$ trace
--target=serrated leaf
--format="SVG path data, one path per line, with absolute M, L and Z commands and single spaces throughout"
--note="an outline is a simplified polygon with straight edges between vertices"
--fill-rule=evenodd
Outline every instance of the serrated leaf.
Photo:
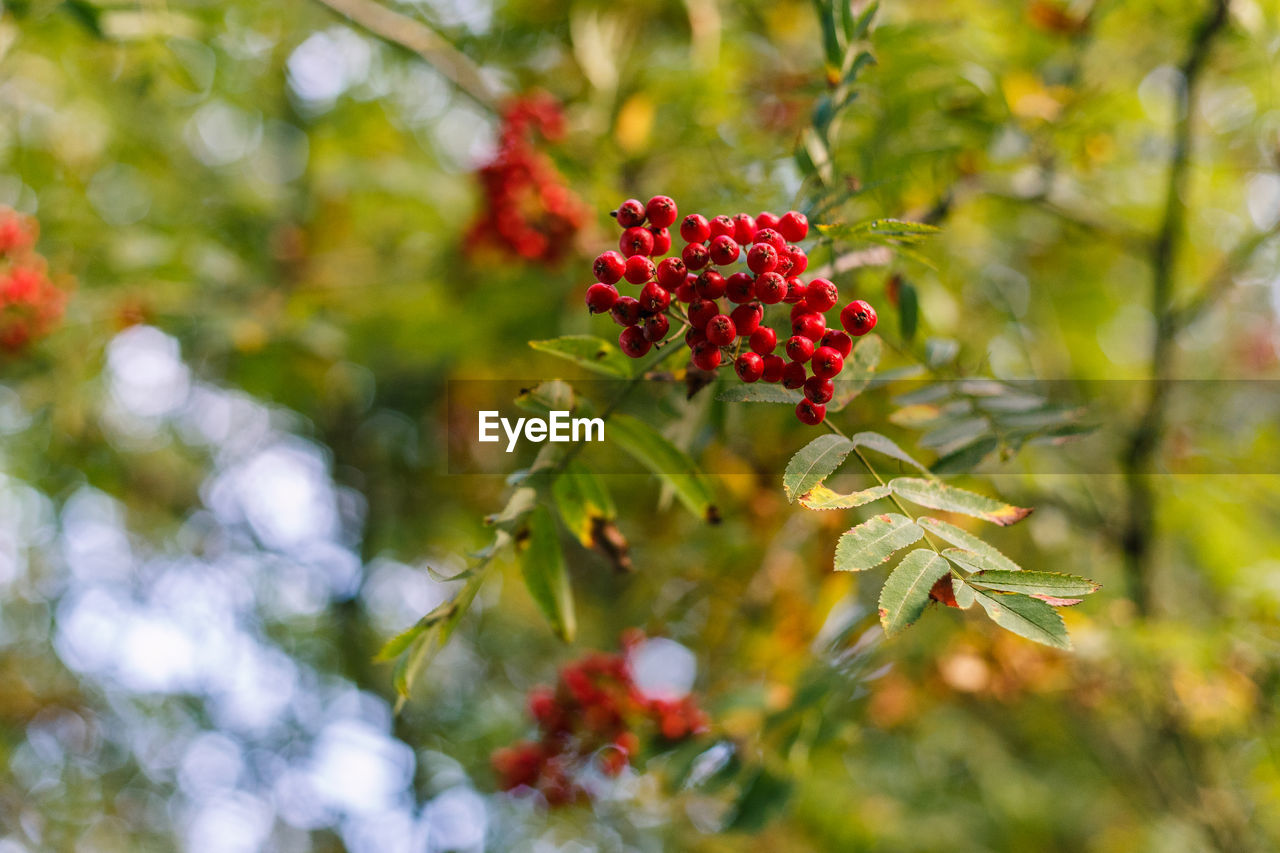
M 913 503 L 934 509 L 977 517 L 1002 526 L 1009 526 L 1025 518 L 1033 510 L 1007 504 L 991 498 L 937 481 L 914 478 L 898 478 L 889 483 L 897 495 Z
M 904 341 L 911 341 L 914 337 L 918 323 L 918 294 L 914 285 L 904 280 L 900 282 L 898 297 L 899 321 L 899 328 L 901 336 Z
M 615 414 L 609 421 L 607 437 L 672 489 L 677 497 L 691 512 L 710 523 L 718 523 L 720 519 L 709 482 L 691 459 L 651 426 L 629 415 Z
M 988 568 L 1012 571 L 1021 571 L 1021 567 L 985 541 L 962 529 L 946 522 L 930 517 L 922 517 L 916 520 L 920 526 L 929 532 L 967 552 L 971 552 L 984 559 L 984 563 L 976 563 L 975 571 Z
M 850 437 L 850 441 L 856 446 L 868 449 L 903 462 L 926 474 L 930 473 L 927 468 L 908 454 L 889 438 L 876 432 L 868 431 L 857 433 Z
M 888 560 L 893 553 L 914 543 L 924 536 L 923 529 L 901 514 L 891 513 L 876 516 L 855 526 L 841 536 L 836 549 L 834 567 L 836 571 L 862 571 L 874 568 Z
M 973 588 L 968 585 L 963 579 L 953 576 L 952 581 L 953 594 L 956 600 L 957 606 L 961 609 L 969 609 L 975 602 L 975 594 Z
M 571 534 L 585 547 L 591 548 L 595 543 L 595 531 L 600 522 L 616 519 L 616 508 L 609 492 L 602 479 L 577 462 L 571 462 L 556 479 L 552 487 L 552 495 L 561 519 Z
M 982 570 L 967 578 L 969 583 L 988 589 L 1006 592 L 1017 592 L 1032 596 L 1047 596 L 1063 599 L 1072 599 L 1095 592 L 1100 588 L 1099 584 L 1085 578 L 1066 574 L 1037 571 Z
M 632 360 L 622 353 L 613 343 L 597 337 L 588 335 L 572 335 L 546 340 L 530 341 L 529 346 L 537 351 L 548 353 L 573 362 L 589 370 L 606 375 L 623 378 L 630 378 L 633 374 Z
M 786 466 L 783 483 L 785 492 L 790 502 L 794 502 L 797 496 L 807 493 L 838 468 L 855 446 L 850 440 L 830 433 L 814 439 L 794 455 Z
M 920 548 L 909 553 L 891 573 L 883 586 L 879 600 L 879 614 L 881 623 L 887 635 L 892 636 L 915 622 L 923 612 L 929 600 L 929 591 L 938 580 L 950 574 L 950 564 L 938 554 L 926 548 Z
M 953 450 L 940 457 L 930 466 L 930 470 L 937 475 L 957 474 L 970 472 L 999 447 L 999 440 L 993 436 L 982 436 Z
M 852 508 L 864 505 L 888 496 L 892 490 L 886 485 L 880 485 L 849 494 L 836 493 L 821 483 L 800 496 L 798 500 L 801 505 L 812 510 L 832 510 Z
M 785 404 L 793 406 L 799 403 L 802 398 L 800 393 L 775 384 L 757 382 L 748 384 L 743 383 L 726 386 L 717 392 L 716 400 L 728 402 L 752 402 Z
M 1070 649 L 1071 643 L 1061 616 L 1052 606 L 1041 600 L 1017 593 L 993 592 L 974 588 L 975 598 L 992 620 L 1002 627 L 1018 635 L 1055 648 Z
M 962 446 L 991 431 L 991 423 L 984 417 L 965 417 L 947 419 L 921 436 L 918 442 L 920 446 L 934 449 L 949 447 Z
M 888 218 L 882 218 L 849 224 L 843 223 L 817 224 L 816 228 L 822 235 L 833 239 L 856 240 L 879 242 L 888 240 L 914 243 L 939 232 L 941 228 L 924 223 Z
M 517 538 L 523 578 L 531 596 L 560 638 L 570 643 L 576 632 L 576 622 L 569 579 L 554 520 L 545 506 L 539 506 L 530 513 L 527 526 Z
M 989 570 L 1019 573 L 1023 571 L 1020 567 L 1008 568 L 1003 565 L 1005 561 L 998 557 L 968 549 L 960 548 L 949 548 L 942 551 L 943 556 L 950 560 L 966 572 L 971 573 L 976 573 Z M 921 526 L 926 527 L 921 519 Z

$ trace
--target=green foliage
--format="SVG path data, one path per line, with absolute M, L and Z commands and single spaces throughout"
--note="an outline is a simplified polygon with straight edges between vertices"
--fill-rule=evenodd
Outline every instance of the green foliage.
M 683 505 L 702 520 L 712 523 L 719 522 L 719 514 L 710 484 L 691 459 L 651 426 L 629 415 L 614 415 L 609 424 L 609 438 L 672 489 Z
M 530 513 L 526 525 L 515 537 L 516 546 L 519 553 L 523 578 L 530 594 L 558 636 L 566 642 L 572 642 L 576 631 L 576 623 L 572 594 L 564 558 L 553 517 L 545 507 L 539 506 Z
M 929 600 L 929 593 L 935 582 L 950 574 L 950 567 L 946 560 L 936 552 L 925 548 L 911 551 L 889 575 L 883 586 L 879 600 L 879 613 L 881 622 L 887 635 L 892 636 L 915 622 L 923 612 Z
M 898 513 L 886 513 L 871 518 L 855 526 L 841 536 L 838 542 L 835 554 L 835 570 L 840 571 L 862 571 L 874 568 L 888 561 L 895 552 L 912 544 L 923 537 L 924 531 L 910 519 Z
M 530 341 L 529 346 L 536 350 L 563 358 L 594 372 L 620 378 L 629 378 L 633 372 L 633 362 L 613 344 L 602 339 L 587 335 L 572 335 L 548 340 Z

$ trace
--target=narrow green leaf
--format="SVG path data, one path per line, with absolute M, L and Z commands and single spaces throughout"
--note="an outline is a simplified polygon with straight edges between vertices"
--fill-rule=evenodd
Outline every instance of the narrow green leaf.
M 406 651 L 412 643 L 450 614 L 455 606 L 454 601 L 447 601 L 437 606 L 407 629 L 387 640 L 374 657 L 374 662 L 382 663 L 394 660 Z
M 865 448 L 898 460 L 907 464 L 926 474 L 930 473 L 927 468 L 908 454 L 889 438 L 876 432 L 867 431 L 854 434 L 849 440 L 856 446 Z
M 853 33 L 851 40 L 864 38 L 868 32 L 875 16 L 879 8 L 879 2 L 877 0 L 868 6 L 856 20 Z
M 974 553 L 990 563 L 977 564 L 973 571 L 991 568 L 1018 572 L 1022 568 L 985 541 L 962 529 L 943 521 L 930 517 L 922 517 L 916 520 L 925 530 L 954 545 L 965 551 Z
M 1023 573 L 1022 569 L 1018 567 L 1010 569 L 1001 566 L 1001 560 L 975 551 L 959 548 L 949 548 L 942 551 L 943 556 L 950 560 L 967 573 L 975 573 L 990 570 L 1018 573 Z
M 760 382 L 750 384 L 740 383 L 726 386 L 717 392 L 716 400 L 728 402 L 752 402 L 785 404 L 793 406 L 799 403 L 802 398 L 800 393 L 778 385 Z
M 817 437 L 795 454 L 788 463 L 784 473 L 783 486 L 789 501 L 794 502 L 797 497 L 808 492 L 838 468 L 854 447 L 852 442 L 841 436 L 829 434 Z
M 1036 571 L 981 570 L 966 579 L 973 585 L 996 591 L 1017 592 L 1032 596 L 1045 596 L 1068 599 L 1091 594 L 1100 588 L 1099 584 L 1085 578 L 1066 574 Z
M 991 422 L 984 416 L 962 416 L 957 418 L 947 418 L 922 435 L 918 442 L 920 446 L 930 448 L 942 448 L 962 446 L 991 431 Z
M 902 280 L 899 287 L 898 300 L 900 333 L 903 340 L 909 342 L 914 338 L 918 323 L 918 294 L 914 285 L 906 280 Z
M 521 486 L 514 491 L 505 506 L 499 512 L 485 517 L 484 522 L 501 530 L 510 532 L 520 525 L 524 518 L 533 508 L 536 504 L 537 498 L 537 489 L 527 486 Z
M 908 501 L 934 509 L 962 514 L 983 519 L 1002 526 L 1009 526 L 1025 518 L 1033 510 L 1008 504 L 937 481 L 914 478 L 897 478 L 890 483 L 895 493 Z
M 992 620 L 1005 629 L 1031 640 L 1059 649 L 1071 649 L 1071 643 L 1061 616 L 1052 606 L 1045 602 L 1022 594 L 995 592 L 974 588 L 975 598 Z
M 999 440 L 993 436 L 981 436 L 960 446 L 940 457 L 929 467 L 934 475 L 946 475 L 970 472 L 999 447 Z
M 517 536 L 517 544 L 520 549 L 522 574 L 530 594 L 561 639 L 570 643 L 576 632 L 576 622 L 569 579 L 554 520 L 545 506 L 538 506 L 531 514 L 523 536 Z
M 628 415 L 616 414 L 609 421 L 606 436 L 671 488 L 682 503 L 697 516 L 713 524 L 718 523 L 720 519 L 709 482 L 688 456 L 648 424 Z
M 831 510 L 851 508 L 864 505 L 888 496 L 892 490 L 886 485 L 873 487 L 860 491 L 848 494 L 837 493 L 822 484 L 815 486 L 807 492 L 799 496 L 798 500 L 801 505 L 812 510 Z
M 606 375 L 629 379 L 633 374 L 632 360 L 626 356 L 612 343 L 600 338 L 588 335 L 571 335 L 548 340 L 530 341 L 529 346 L 538 351 L 548 353 L 571 361 L 589 370 Z
M 852 85 L 856 80 L 862 69 L 868 65 L 875 64 L 875 60 L 871 53 L 865 50 L 857 51 L 850 62 L 847 58 L 850 54 L 855 52 L 855 46 L 851 44 L 846 53 L 846 70 L 843 77 L 842 83 L 846 86 Z
M 929 593 L 935 582 L 951 573 L 950 564 L 938 554 L 926 548 L 920 548 L 909 553 L 887 578 L 880 595 L 878 609 L 880 620 L 887 636 L 892 636 L 915 622 L 923 612 L 929 600 Z
M 733 813 L 724 827 L 726 831 L 755 832 L 764 827 L 783 807 L 790 796 L 794 783 L 788 778 L 775 774 L 762 767 L 758 772 L 747 781 L 733 808 Z
M 594 533 L 599 522 L 613 520 L 616 516 L 616 507 L 603 480 L 576 461 L 571 463 L 556 479 L 552 487 L 552 495 L 562 521 L 573 536 L 585 547 L 591 548 L 595 543 Z
M 841 50 L 838 38 L 833 0 L 813 0 L 815 9 L 821 26 L 825 56 L 827 63 L 832 66 L 838 67 L 841 60 Z
M 904 516 L 895 513 L 876 516 L 852 528 L 841 536 L 836 549 L 834 567 L 836 571 L 861 571 L 871 569 L 887 561 L 893 553 L 919 540 L 923 535 L 923 529 Z
M 953 594 L 956 600 L 957 606 L 961 609 L 969 609 L 975 602 L 975 593 L 973 588 L 966 583 L 963 579 L 953 576 L 952 581 Z
M 876 219 L 854 223 L 837 223 L 819 224 L 815 226 L 820 234 L 833 239 L 878 242 L 885 240 L 892 240 L 913 243 L 941 231 L 939 227 L 928 224 L 895 219 Z

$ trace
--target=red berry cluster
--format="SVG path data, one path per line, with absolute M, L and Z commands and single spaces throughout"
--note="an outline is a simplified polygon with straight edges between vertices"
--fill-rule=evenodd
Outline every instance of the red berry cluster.
M 825 314 L 839 303 L 837 285 L 824 278 L 801 279 L 809 260 L 799 244 L 808 234 L 806 216 L 793 210 L 778 218 L 773 213 L 721 215 L 709 220 L 698 213 L 685 216 L 677 229 L 685 245 L 678 255 L 663 258 L 673 246 L 670 231 L 678 216 L 676 203 L 668 196 L 655 196 L 646 204 L 630 198 L 612 214 L 623 229 L 618 251 L 606 251 L 594 260 L 595 282 L 586 291 L 586 304 L 592 313 L 608 312 L 622 329 L 618 345 L 631 358 L 643 357 L 653 345 L 665 345 L 672 320 L 680 323 L 695 366 L 710 372 L 730 362 L 743 382 L 765 381 L 803 390 L 804 397 L 796 408 L 797 419 L 812 426 L 822 422 L 834 393 L 833 382 L 853 348 L 851 336 L 866 335 L 876 324 L 877 314 L 869 303 L 855 299 L 839 311 L 843 330 L 828 328 Z M 791 304 L 789 332 L 783 338 L 763 321 L 767 305 Z M 619 295 L 616 285 L 622 280 L 641 288 L 638 297 Z M 742 260 L 746 270 L 721 272 Z M 736 306 L 725 313 L 721 298 Z
M 10 352 L 17 352 L 33 341 L 48 334 L 61 318 L 66 303 L 66 293 L 51 282 L 47 276 L 44 258 L 32 250 L 38 233 L 35 221 L 7 208 L 0 208 L 0 347 Z
M 473 254 L 485 245 L 512 252 L 525 259 L 553 263 L 563 255 L 586 220 L 590 210 L 569 188 L 549 158 L 534 146 L 535 133 L 548 141 L 558 140 L 564 134 L 564 117 L 558 101 L 544 93 L 534 93 L 513 100 L 502 112 L 502 123 L 496 157 L 477 172 L 484 194 L 484 207 L 465 238 L 466 251 Z
M 557 687 L 535 687 L 528 695 L 528 710 L 540 729 L 538 741 L 522 741 L 495 751 L 490 759 L 502 791 L 524 786 L 538 790 L 552 807 L 586 799 L 587 793 L 577 778 L 592 760 L 605 775 L 616 776 L 632 762 L 640 747 L 642 733 L 669 744 L 709 730 L 709 719 L 689 695 L 679 700 L 654 699 L 643 694 L 633 682 L 626 652 L 644 641 L 644 633 L 631 629 L 623 635 L 623 654 L 594 653 L 561 668 Z

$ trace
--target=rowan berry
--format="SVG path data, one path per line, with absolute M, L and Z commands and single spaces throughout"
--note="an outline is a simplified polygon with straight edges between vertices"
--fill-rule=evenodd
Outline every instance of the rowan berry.
M 758 214 L 755 218 L 756 224 L 758 229 L 776 229 L 779 219 L 775 214 L 766 211 Z
M 621 204 L 613 214 L 619 225 L 625 229 L 640 226 L 644 223 L 646 216 L 645 206 L 638 199 L 628 199 Z
M 640 321 L 641 310 L 638 300 L 630 296 L 619 296 L 610 310 L 613 321 L 621 326 L 633 326 Z
M 735 371 L 742 382 L 753 383 L 762 378 L 764 370 L 764 361 L 762 356 L 754 352 L 747 352 L 738 356 L 735 362 Z
M 744 245 L 752 244 L 757 228 L 754 218 L 745 213 L 740 213 L 733 217 L 734 230 L 733 236 L 737 243 Z
M 747 337 L 753 334 L 759 328 L 763 315 L 763 307 L 760 303 L 755 302 L 738 305 L 730 314 L 736 328 L 738 337 Z
M 639 298 L 640 307 L 642 311 L 656 314 L 666 311 L 670 304 L 671 294 L 656 282 L 649 282 L 642 288 Z
M 654 226 L 660 228 L 666 228 L 675 222 L 678 215 L 676 203 L 668 196 L 659 195 L 651 198 L 645 207 L 645 211 L 650 222 Z
M 821 314 L 815 313 L 804 313 L 794 319 L 792 323 L 792 334 L 803 336 L 814 342 L 820 340 L 826 329 L 825 317 Z
M 856 337 L 864 335 L 871 331 L 877 323 L 877 317 L 874 307 L 862 300 L 854 300 L 844 307 L 841 312 L 840 317 L 841 324 L 849 334 Z
M 786 278 L 793 276 L 793 263 L 789 254 L 784 251 L 779 253 L 777 264 L 774 271 Z
M 716 270 L 709 269 L 703 271 L 696 279 L 694 284 L 697 294 L 704 299 L 717 299 L 725 294 L 726 288 L 726 279 Z
M 691 360 L 696 367 L 706 371 L 714 371 L 721 364 L 722 356 L 720 348 L 708 341 L 702 341 L 692 347 Z
M 782 379 L 787 363 L 782 357 L 774 354 L 768 354 L 763 356 L 763 364 L 764 368 L 762 378 L 765 382 L 772 383 L 779 383 Z
M 776 349 L 777 337 L 774 329 L 764 326 L 760 326 L 750 334 L 749 345 L 751 350 L 762 355 L 768 355 Z
M 733 220 L 728 215 L 720 215 L 715 217 L 709 222 L 711 239 L 713 239 L 718 236 L 733 236 L 735 228 Z
M 786 255 L 791 262 L 792 266 L 789 274 L 797 276 L 803 273 L 807 267 L 808 260 L 807 255 L 803 249 L 799 246 L 789 245 L 785 251 Z
M 719 266 L 731 264 L 738 259 L 740 251 L 739 247 L 729 235 L 721 235 L 713 238 L 708 248 L 709 254 L 712 262 Z
M 656 270 L 654 264 L 649 258 L 642 255 L 634 255 L 627 258 L 624 277 L 627 281 L 633 284 L 642 284 L 648 282 L 654 277 Z
M 706 336 L 705 332 L 702 328 L 692 327 L 686 332 L 684 340 L 687 347 L 692 349 L 700 343 L 706 342 Z
M 801 388 L 806 380 L 807 376 L 804 364 L 799 362 L 791 361 L 786 364 L 783 370 L 781 381 L 784 387 L 793 390 Z
M 694 284 L 697 277 L 690 273 L 675 291 L 674 296 L 679 302 L 687 304 L 697 298 Z
M 809 226 L 808 221 L 804 214 L 794 211 L 789 211 L 779 219 L 777 230 L 786 238 L 788 242 L 795 243 L 805 239 L 807 235 Z
M 734 322 L 728 315 L 718 314 L 709 320 L 705 327 L 708 342 L 717 346 L 727 346 L 733 343 L 737 336 L 737 332 Z
M 755 296 L 764 304 L 776 304 L 783 301 L 787 292 L 787 285 L 785 280 L 775 272 L 761 274 L 755 281 Z
M 668 228 L 649 227 L 648 229 L 653 236 L 653 246 L 649 254 L 652 256 L 661 256 L 666 254 L 670 250 L 671 244 L 671 236 Z
M 831 378 L 837 375 L 842 371 L 844 364 L 843 356 L 834 348 L 826 346 L 819 346 L 814 352 L 811 362 L 811 367 L 814 375 L 823 378 Z
M 646 338 L 643 330 L 638 326 L 632 325 L 623 329 L 619 337 L 619 345 L 622 352 L 632 358 L 639 358 L 645 355 L 650 349 L 652 345 L 651 341 Z
M 687 269 L 682 259 L 677 257 L 668 257 L 656 265 L 656 280 L 667 290 L 674 291 L 686 280 Z
M 681 253 L 681 258 L 689 271 L 696 271 L 706 267 L 710 260 L 708 248 L 700 243 L 690 243 L 684 247 Z
M 833 348 L 844 358 L 848 358 L 851 353 L 853 345 L 851 337 L 846 333 L 842 331 L 834 329 L 828 329 L 824 334 L 820 342 L 821 346 L 825 346 Z
M 755 298 L 755 281 L 748 273 L 738 272 L 730 275 L 726 280 L 726 294 L 729 300 L 737 304 L 741 304 L 749 302 Z
M 757 230 L 754 239 L 754 244 L 765 243 L 770 245 L 781 255 L 784 253 L 788 245 L 785 239 L 773 227 L 762 227 Z
M 624 256 L 629 257 L 640 255 L 648 256 L 652 252 L 654 244 L 654 235 L 647 228 L 636 226 L 625 230 L 619 239 L 619 248 Z
M 644 335 L 647 340 L 655 343 L 664 339 L 668 333 L 670 324 L 668 317 L 664 314 L 660 313 L 644 318 L 641 322 L 640 326 L 643 330 Z
M 611 284 L 597 282 L 588 288 L 586 294 L 586 304 L 591 314 L 597 314 L 610 310 L 618 298 L 618 290 Z
M 834 394 L 834 386 L 831 379 L 815 375 L 810 377 L 804 382 L 803 390 L 805 397 L 816 404 L 824 404 L 830 401 Z
M 615 284 L 621 279 L 625 271 L 626 258 L 618 252 L 612 251 L 606 251 L 597 257 L 593 263 L 593 271 L 597 281 L 607 284 Z
M 786 279 L 787 291 L 783 301 L 789 304 L 796 304 L 802 302 L 806 298 L 807 292 L 807 284 L 797 276 L 793 276 Z
M 778 254 L 776 249 L 768 243 L 755 243 L 747 253 L 747 265 L 750 270 L 758 274 L 774 271 L 778 263 Z
M 703 329 L 711 319 L 720 313 L 719 306 L 715 301 L 698 298 L 689 304 L 688 313 L 689 322 L 694 328 Z
M 690 214 L 683 219 L 680 228 L 681 237 L 688 243 L 703 243 L 711 238 L 711 228 L 707 219 L 699 214 Z
M 799 335 L 795 335 L 787 341 L 784 348 L 787 355 L 793 362 L 802 363 L 809 361 L 814 352 L 814 344 L 812 340 L 805 336 Z
M 820 313 L 829 310 L 837 304 L 839 297 L 839 293 L 835 284 L 829 280 L 820 278 L 815 278 L 808 283 L 805 299 L 806 303 L 812 311 Z
M 825 405 L 818 404 L 814 403 L 808 399 L 803 399 L 796 407 L 796 416 L 803 423 L 813 426 L 820 424 L 825 419 L 826 409 Z

